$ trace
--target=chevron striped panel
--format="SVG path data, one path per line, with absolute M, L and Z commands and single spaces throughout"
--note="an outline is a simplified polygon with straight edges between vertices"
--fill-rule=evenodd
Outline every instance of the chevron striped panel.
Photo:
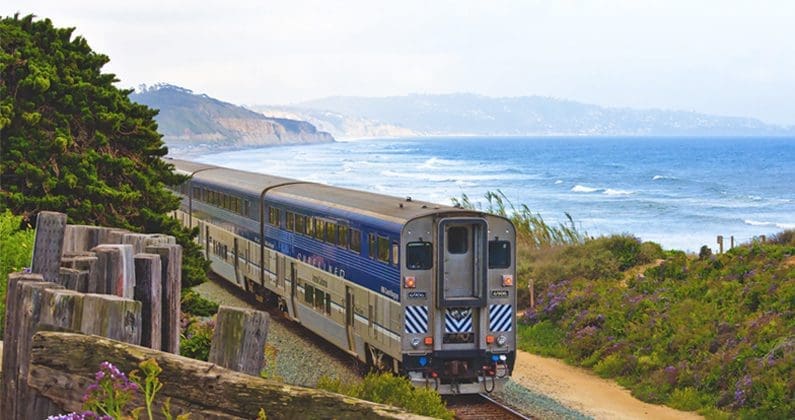
M 493 304 L 489 306 L 489 329 L 494 332 L 504 332 L 511 331 L 512 327 L 512 306 L 509 304 Z
M 456 319 L 451 313 L 451 309 L 447 309 L 445 312 L 445 333 L 461 333 L 472 332 L 472 310 L 467 310 L 465 315 L 459 319 Z
M 424 334 L 428 332 L 428 306 L 405 306 L 405 332 L 411 334 Z

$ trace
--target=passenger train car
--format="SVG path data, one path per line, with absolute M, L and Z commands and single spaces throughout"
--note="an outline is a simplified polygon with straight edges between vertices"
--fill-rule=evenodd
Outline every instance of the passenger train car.
M 171 159 L 176 171 L 191 178 L 176 189 L 183 201 L 175 216 L 186 226 L 199 227 L 199 239 L 215 272 L 234 285 L 261 299 L 277 302 L 287 316 L 342 349 L 376 367 L 405 375 L 417 386 L 436 388 L 442 394 L 491 392 L 502 387 L 513 369 L 516 344 L 515 233 L 513 225 L 505 218 L 476 211 L 242 171 L 188 161 Z

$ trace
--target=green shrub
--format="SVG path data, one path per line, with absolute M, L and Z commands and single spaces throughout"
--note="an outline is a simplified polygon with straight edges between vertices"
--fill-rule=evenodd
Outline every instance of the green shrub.
M 689 387 L 678 389 L 674 389 L 671 394 L 668 401 L 668 405 L 674 408 L 687 411 L 695 411 L 704 406 L 703 396 L 694 388 Z
M 377 403 L 390 405 L 402 408 L 412 413 L 427 416 L 443 419 L 453 419 L 453 413 L 447 409 L 439 394 L 435 390 L 417 388 L 413 386 L 407 378 L 396 376 L 389 373 L 381 373 L 379 374 L 368 374 L 362 382 L 351 384 L 343 384 L 340 380 L 321 377 L 318 382 L 318 388 Z
M 545 320 L 531 326 L 520 324 L 518 332 L 518 337 L 519 347 L 527 351 L 545 356 L 564 358 L 568 357 L 568 351 L 565 345 L 565 332 L 558 327 L 553 321 Z
M 219 304 L 216 303 L 205 298 L 192 289 L 183 289 L 181 300 L 181 311 L 196 316 L 203 317 L 207 317 L 215 315 L 218 312 Z
M 22 218 L 14 215 L 7 209 L 2 213 L 0 213 L 0 340 L 3 336 L 8 273 L 20 271 L 31 263 L 33 246 L 35 235 L 35 231 L 28 226 L 23 229 L 21 225 Z
M 180 341 L 180 355 L 199 360 L 207 361 L 209 357 L 210 348 L 214 331 L 215 323 L 213 319 L 203 321 L 195 317 L 190 317 L 185 328 Z

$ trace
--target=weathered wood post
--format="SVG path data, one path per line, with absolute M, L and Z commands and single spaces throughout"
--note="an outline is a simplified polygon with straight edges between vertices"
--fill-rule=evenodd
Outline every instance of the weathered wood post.
M 64 254 L 71 253 L 79 253 L 87 251 L 106 241 L 107 235 L 109 228 L 97 226 L 81 225 L 67 225 L 65 231 Z
M 156 254 L 146 254 L 140 253 L 135 256 L 135 271 L 136 275 L 135 300 L 142 302 L 142 322 L 141 345 L 158 350 L 162 348 L 161 341 L 162 325 L 162 304 L 161 265 L 160 256 Z
M 724 239 L 722 235 L 718 235 L 717 238 L 717 243 L 719 246 L 719 253 L 722 254 L 723 252 L 723 243 L 724 243 L 723 239 Z
M 120 244 L 102 244 L 90 250 L 96 254 L 98 259 L 97 268 L 99 272 L 99 282 L 93 286 L 89 284 L 89 293 L 113 294 L 120 297 L 131 299 L 134 297 L 135 274 L 133 251 L 132 245 Z
M 83 310 L 79 329 L 82 333 L 101 336 L 133 344 L 140 344 L 141 336 L 141 302 L 112 295 L 86 294 L 83 298 Z
M 7 298 L 7 310 L 13 311 L 12 319 L 7 323 L 3 338 L 10 338 L 12 342 L 7 342 L 4 348 L 3 373 L 3 418 L 16 419 L 29 418 L 28 413 L 34 407 L 47 409 L 48 405 L 46 401 L 39 401 L 35 393 L 31 394 L 27 381 L 30 358 L 31 340 L 39 324 L 40 318 L 43 290 L 48 289 L 61 289 L 61 285 L 43 281 L 28 274 L 12 273 L 9 277 L 9 286 Z
M 71 290 L 77 290 L 78 284 L 80 279 L 81 271 L 76 269 L 61 267 L 60 270 L 59 280 L 57 283 L 61 285 L 65 288 Z
M 180 323 L 181 281 L 182 249 L 180 245 L 172 244 L 159 244 L 146 247 L 146 253 L 159 255 L 161 263 L 162 309 L 162 316 L 161 349 L 170 353 L 179 354 Z
M 218 313 L 208 361 L 230 369 L 258 377 L 264 366 L 264 350 L 268 331 L 269 315 L 265 312 L 249 309 L 220 306 Z
M 37 215 L 35 238 L 32 261 L 32 273 L 41 273 L 45 281 L 54 282 L 58 282 L 59 278 L 60 261 L 62 253 L 66 223 L 66 215 L 62 213 L 43 211 Z
M 80 270 L 82 274 L 79 276 L 77 286 L 75 290 L 80 292 L 87 293 L 92 288 L 98 289 L 105 287 L 100 287 L 100 273 L 97 267 L 98 262 L 98 258 L 95 253 L 86 252 L 85 255 L 79 255 L 67 257 L 62 259 L 62 265 L 69 268 Z
M 735 239 L 733 235 L 731 236 L 730 237 L 730 249 L 733 249 L 735 246 Z

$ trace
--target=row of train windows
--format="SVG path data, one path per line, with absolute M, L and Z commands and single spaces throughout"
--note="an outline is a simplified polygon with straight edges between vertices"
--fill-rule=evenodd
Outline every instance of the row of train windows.
M 285 215 L 285 229 L 289 231 L 312 237 L 317 240 L 336 245 L 340 247 L 357 253 L 361 253 L 361 244 L 362 236 L 361 231 L 338 223 L 287 211 Z M 390 250 L 390 240 L 382 235 L 369 234 L 369 258 L 398 266 L 398 243 L 393 243 Z M 280 221 L 281 209 L 270 207 L 268 214 L 268 224 L 280 227 Z
M 247 200 L 233 195 L 198 186 L 193 186 L 193 198 L 244 216 L 250 216 L 250 202 Z
M 406 243 L 406 268 L 414 270 L 426 270 L 432 268 L 433 264 L 433 246 L 431 242 L 419 241 Z M 488 242 L 488 265 L 489 269 L 498 269 L 509 268 L 511 265 L 511 244 L 509 241 L 497 240 L 493 240 Z M 453 253 L 449 248 L 448 252 Z
M 325 313 L 329 315 L 331 314 L 331 295 L 321 290 L 315 288 L 309 285 L 305 285 L 305 299 L 306 303 L 312 306 L 317 310 Z

